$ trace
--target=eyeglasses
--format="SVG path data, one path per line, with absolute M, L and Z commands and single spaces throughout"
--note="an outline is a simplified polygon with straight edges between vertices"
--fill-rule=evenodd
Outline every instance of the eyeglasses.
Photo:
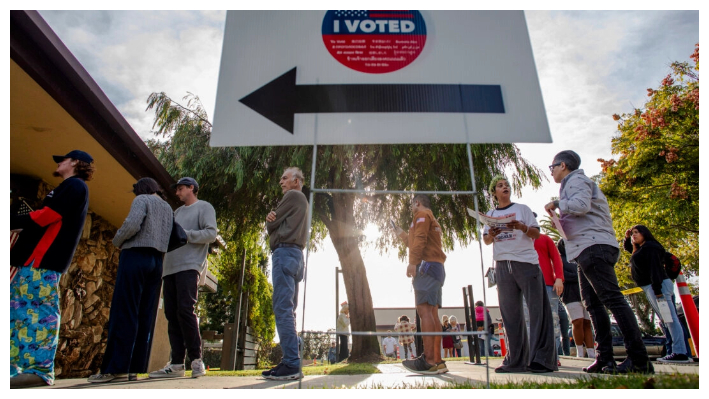
M 555 167 L 561 165 L 561 163 L 555 163 L 551 165 L 549 165 L 549 171 L 553 173 L 554 166 Z

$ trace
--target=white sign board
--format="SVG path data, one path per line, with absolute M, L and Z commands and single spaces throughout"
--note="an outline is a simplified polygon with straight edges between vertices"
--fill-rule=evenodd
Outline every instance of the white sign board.
M 552 142 L 523 11 L 410 11 L 228 11 L 210 146 L 263 146 L 329 144 L 462 143 Z

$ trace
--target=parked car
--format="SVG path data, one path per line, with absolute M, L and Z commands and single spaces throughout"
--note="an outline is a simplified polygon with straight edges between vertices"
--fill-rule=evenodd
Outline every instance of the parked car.
M 665 336 L 656 336 L 644 335 L 642 338 L 649 356 L 652 358 L 663 357 L 666 355 L 665 340 Z M 627 355 L 624 344 L 623 337 L 620 328 L 616 323 L 612 323 L 611 327 L 611 331 L 613 342 L 613 351 L 614 357 L 618 357 L 625 358 Z
M 666 340 L 664 336 L 658 336 L 644 335 L 642 338 L 649 356 L 649 357 L 654 358 L 664 357 L 666 355 L 665 340 Z M 627 355 L 624 344 L 623 337 L 620 328 L 616 323 L 611 323 L 611 331 L 613 346 L 613 355 L 617 358 L 625 358 Z M 571 331 L 569 329 L 570 345 L 570 356 L 576 356 L 576 350 Z

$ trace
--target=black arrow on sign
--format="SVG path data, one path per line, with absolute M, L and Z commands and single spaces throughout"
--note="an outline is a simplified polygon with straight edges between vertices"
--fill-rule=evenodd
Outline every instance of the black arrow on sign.
M 239 100 L 242 103 L 293 134 L 295 113 L 386 113 L 409 112 L 466 113 L 505 113 L 500 85 L 413 84 L 336 84 L 314 85 L 296 85 L 296 68 L 294 68 Z

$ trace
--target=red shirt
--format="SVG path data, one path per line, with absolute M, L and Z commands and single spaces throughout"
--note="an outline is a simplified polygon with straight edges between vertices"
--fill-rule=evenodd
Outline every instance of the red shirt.
M 550 286 L 554 284 L 556 278 L 559 278 L 564 281 L 563 266 L 560 255 L 553 240 L 548 235 L 540 234 L 539 238 L 534 241 L 534 247 L 538 254 L 539 264 L 545 280 L 545 285 Z

